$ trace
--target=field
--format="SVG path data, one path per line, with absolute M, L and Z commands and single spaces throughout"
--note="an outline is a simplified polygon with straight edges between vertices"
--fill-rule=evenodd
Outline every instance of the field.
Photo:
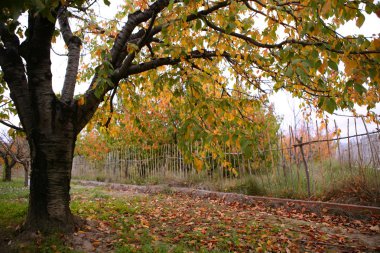
M 289 207 L 270 207 L 262 204 L 252 205 L 237 203 L 227 203 L 220 199 L 207 199 L 172 192 L 170 188 L 159 194 L 145 194 L 117 189 L 111 189 L 104 186 L 85 186 L 78 183 L 72 184 L 72 209 L 84 222 L 73 235 L 68 236 L 59 234 L 48 236 L 37 234 L 30 240 L 26 241 L 17 236 L 21 224 L 26 215 L 28 191 L 22 187 L 21 179 L 11 183 L 0 182 L 0 252 L 152 252 L 376 252 L 380 250 L 379 217 L 364 217 L 360 220 L 340 215 L 325 214 L 321 215 L 305 210 L 298 211 Z

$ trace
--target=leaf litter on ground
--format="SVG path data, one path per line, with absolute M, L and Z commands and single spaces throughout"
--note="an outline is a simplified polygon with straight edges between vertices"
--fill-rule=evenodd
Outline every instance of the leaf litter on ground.
M 65 239 L 72 250 L 87 252 L 376 252 L 380 251 L 379 217 L 373 216 L 362 221 L 345 216 L 325 214 L 319 215 L 311 212 L 282 207 L 270 207 L 260 203 L 249 205 L 238 203 L 226 203 L 221 199 L 216 199 L 193 197 L 181 193 L 145 194 L 98 187 L 93 190 L 83 189 L 74 190 L 72 207 L 74 212 L 86 220 L 86 224 L 72 236 Z

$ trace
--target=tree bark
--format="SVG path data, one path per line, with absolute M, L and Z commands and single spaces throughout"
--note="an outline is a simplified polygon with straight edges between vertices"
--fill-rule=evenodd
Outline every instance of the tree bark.
M 22 165 L 23 165 L 24 171 L 24 186 L 27 187 L 29 186 L 29 163 L 27 160 L 26 162 L 24 161 Z
M 11 171 L 14 166 L 17 163 L 13 160 L 11 160 L 11 158 L 6 154 L 8 153 L 2 153 L 0 156 L 1 156 L 4 162 L 4 166 L 3 164 L 4 169 L 3 174 L 3 181 L 8 182 L 10 182 L 12 180 L 12 176 Z
M 69 207 L 70 201 L 70 185 L 72 164 L 74 147 L 76 138 L 73 129 L 63 125 L 60 131 L 52 134 L 35 136 L 32 141 L 36 145 L 31 145 L 31 174 L 30 187 L 29 208 L 25 225 L 27 231 L 37 231 L 49 232 L 53 231 L 72 232 L 75 226 L 74 219 Z
M 6 163 L 4 163 L 4 174 L 3 181 L 8 182 L 10 182 L 12 178 L 11 177 L 11 167 Z

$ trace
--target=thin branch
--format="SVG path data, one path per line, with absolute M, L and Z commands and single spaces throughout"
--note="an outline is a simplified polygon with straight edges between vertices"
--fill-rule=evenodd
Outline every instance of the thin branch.
M 16 126 L 11 123 L 7 122 L 3 120 L 0 120 L 0 123 L 6 126 L 16 130 L 19 131 L 25 132 L 25 130 L 23 128 L 19 127 Z
M 7 101 L 0 105 L 0 109 L 1 108 L 5 106 L 8 104 L 9 104 L 13 101 L 10 100 L 8 101 Z
M 113 101 L 115 94 L 116 96 L 117 87 L 115 87 L 112 92 L 112 93 L 110 97 L 109 104 L 110 102 L 110 115 L 107 120 L 105 124 L 104 125 L 107 129 L 109 126 L 110 122 L 111 122 L 114 110 L 113 105 Z
M 273 21 L 277 23 L 282 25 L 282 26 L 291 28 L 296 30 L 296 27 L 293 26 L 280 21 L 277 19 L 273 17 L 268 15 L 263 12 L 253 8 L 248 2 L 247 0 L 243 1 L 243 2 L 246 6 L 247 8 L 256 13 L 260 14 L 265 17 L 272 20 Z
M 293 144 L 294 147 L 301 146 L 309 144 L 323 142 L 327 142 L 339 140 L 346 139 L 354 137 L 367 136 L 369 134 L 376 134 L 380 133 L 380 130 L 376 130 L 378 131 L 375 131 L 368 133 L 359 134 L 350 136 L 340 137 L 328 139 L 314 140 L 306 142 L 299 143 L 295 144 Z
M 53 47 L 51 47 L 51 49 L 55 55 L 60 56 L 68 57 L 66 56 L 68 56 L 67 52 L 66 54 L 59 53 L 55 51 Z
M 11 161 L 10 167 L 12 167 L 17 163 L 15 162 L 22 164 L 25 162 L 17 156 L 21 155 L 19 153 L 21 152 L 20 147 L 21 146 L 17 145 L 16 140 L 8 140 L 8 143 L 10 142 L 10 146 L 9 143 L 8 145 L 5 143 L 7 142 L 2 139 L 0 140 L 0 144 L 3 148 L 6 153 L 5 155 L 7 154 L 12 158 Z M 16 152 L 13 152 L 12 149 L 13 145 L 16 145 Z
M 154 52 L 150 44 L 147 44 L 147 46 L 153 60 L 155 57 Z
M 207 9 L 199 11 L 199 12 L 191 14 L 186 17 L 186 22 L 190 22 L 194 20 L 199 19 L 203 16 L 209 15 L 210 14 L 231 4 L 231 2 L 229 1 L 224 1 L 213 5 L 213 6 Z M 167 23 L 153 27 L 149 35 L 150 40 L 149 40 L 144 44 L 148 46 L 150 42 L 157 42 L 159 43 L 162 42 L 154 38 L 155 35 L 161 32 L 163 28 L 169 26 L 169 25 L 179 21 L 183 21 L 183 19 L 177 19 Z M 130 38 L 128 40 L 129 43 L 133 43 L 134 41 L 138 41 L 138 39 L 145 35 L 145 29 L 142 29 L 137 32 L 133 34 L 131 34 Z M 121 54 L 120 58 L 124 58 L 126 55 L 126 44 L 121 52 Z
M 125 76 L 127 76 L 144 72 L 161 66 L 168 65 L 173 65 L 177 64 L 181 62 L 181 58 L 185 60 L 201 58 L 206 59 L 210 59 L 214 57 L 220 56 L 222 57 L 229 58 L 230 56 L 231 55 L 226 52 L 221 53 L 223 54 L 218 53 L 215 51 L 208 51 L 204 50 L 203 52 L 197 50 L 193 51 L 188 54 L 178 58 L 174 58 L 168 57 L 155 59 L 149 62 L 147 62 L 139 64 L 134 64 L 129 67 L 127 71 Z
M 252 38 L 242 34 L 234 32 L 228 32 L 224 29 L 220 27 L 219 27 L 210 21 L 205 17 L 203 17 L 204 22 L 211 28 L 223 34 L 224 34 L 238 38 L 239 38 L 255 46 L 262 48 L 272 49 L 275 48 L 281 48 L 285 45 L 290 44 L 296 44 L 304 46 L 325 46 L 326 48 L 325 49 L 329 51 L 341 54 L 344 54 L 345 52 L 341 50 L 331 49 L 333 48 L 327 48 L 328 44 L 324 42 L 320 41 L 315 42 L 309 41 L 303 41 L 292 39 L 288 39 L 284 40 L 281 42 L 273 44 L 262 43 Z M 380 50 L 368 50 L 364 51 L 353 51 L 349 53 L 351 54 L 379 54 Z

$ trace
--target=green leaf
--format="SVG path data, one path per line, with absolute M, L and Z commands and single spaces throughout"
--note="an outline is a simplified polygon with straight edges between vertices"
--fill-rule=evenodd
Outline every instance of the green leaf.
M 328 60 L 328 66 L 332 69 L 336 71 L 338 71 L 338 67 L 337 63 L 331 60 Z
M 313 58 L 313 60 L 319 59 L 319 54 L 317 50 L 313 50 L 311 53 L 311 55 Z
M 103 0 L 104 4 L 108 6 L 110 6 L 110 1 L 108 0 Z
M 197 19 L 195 29 L 198 30 L 201 28 L 202 24 L 201 20 Z
M 332 98 L 325 98 L 323 102 L 322 108 L 320 108 L 331 114 L 337 109 L 337 105 L 334 99 Z
M 356 21 L 356 25 L 360 28 L 363 24 L 365 20 L 365 16 L 362 14 L 360 14 L 357 19 Z
M 251 150 L 250 148 L 251 142 L 251 141 L 245 138 L 241 138 L 240 141 L 240 147 L 243 152 L 245 155 L 249 155 Z
M 293 70 L 291 66 L 289 66 L 284 74 L 285 76 L 290 77 L 293 75 Z
M 367 91 L 365 87 L 364 87 L 360 84 L 354 84 L 354 89 L 361 95 Z
M 174 0 L 170 0 L 168 7 L 168 9 L 170 12 L 173 8 Z

